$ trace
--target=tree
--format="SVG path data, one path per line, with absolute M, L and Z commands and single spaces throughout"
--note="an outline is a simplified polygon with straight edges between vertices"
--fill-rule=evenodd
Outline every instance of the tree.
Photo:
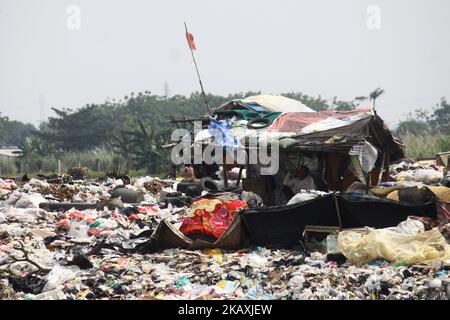
M 70 109 L 53 109 L 57 116 L 49 118 L 44 130 L 39 131 L 38 135 L 44 140 L 53 145 L 57 150 L 72 151 L 83 151 L 106 147 L 110 142 L 113 136 L 113 132 L 117 126 L 117 122 L 120 118 L 120 114 L 115 114 L 114 107 L 108 104 L 101 105 L 89 105 L 75 111 Z
M 337 100 L 337 97 L 334 97 L 332 103 L 332 109 L 336 110 L 337 111 L 347 111 L 354 110 L 356 107 L 355 103 L 352 101 L 343 101 Z
M 114 144 L 115 148 L 119 150 L 121 154 L 129 161 L 131 159 L 137 168 L 145 168 L 148 173 L 162 172 L 165 168 L 166 170 L 167 161 L 164 161 L 164 151 L 161 147 L 164 143 L 164 136 L 156 133 L 155 126 L 150 125 L 148 131 L 141 119 L 137 119 L 138 129 L 133 131 L 129 131 L 121 130 L 119 138 L 120 144 Z
M 35 165 L 38 171 L 41 171 L 43 162 L 43 158 L 50 155 L 54 153 L 54 151 L 51 146 L 43 141 L 40 137 L 36 136 L 30 136 L 25 138 L 22 142 L 18 144 L 19 152 L 18 150 L 19 157 L 22 161 L 25 166 L 31 166 Z
M 375 110 L 375 105 L 376 101 L 381 95 L 385 93 L 384 89 L 378 88 L 374 90 L 374 91 L 370 93 L 369 97 L 371 102 L 372 102 L 373 107 Z
M 450 134 L 450 105 L 444 97 L 442 97 L 440 102 L 435 106 L 434 111 L 429 120 L 430 127 L 432 128 L 434 132 L 439 133 L 446 134 Z
M 320 95 L 316 97 L 310 96 L 307 95 L 300 92 L 291 92 L 289 93 L 285 93 L 281 94 L 281 95 L 301 102 L 312 109 L 316 111 L 324 111 L 329 109 L 330 107 L 327 100 L 322 98 Z
M 407 133 L 411 133 L 417 135 L 426 133 L 433 134 L 437 134 L 450 135 L 450 105 L 443 96 L 439 104 L 438 102 L 431 113 L 423 109 L 417 109 L 412 113 L 408 114 L 407 119 L 399 123 L 396 131 L 398 135 L 403 135 Z
M 425 121 L 413 119 L 409 119 L 399 123 L 396 130 L 396 134 L 399 136 L 403 136 L 409 133 L 415 135 L 425 134 L 425 133 L 429 132 L 429 126 Z
M 7 117 L 0 114 L 0 146 L 17 146 L 21 142 L 27 137 L 31 135 L 37 129 L 31 124 L 25 124 L 19 121 L 11 120 Z

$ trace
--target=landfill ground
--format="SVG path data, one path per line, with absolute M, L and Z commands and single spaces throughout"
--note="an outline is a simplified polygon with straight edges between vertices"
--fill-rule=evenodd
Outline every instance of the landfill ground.
M 121 182 L 113 179 L 97 183 L 51 184 L 41 180 L 34 179 L 22 185 L 16 185 L 13 181 L 2 180 L 2 200 L 0 204 L 0 299 L 14 299 L 37 300 L 62 299 L 90 300 L 95 299 L 242 299 L 259 300 L 282 299 L 290 300 L 351 299 L 365 300 L 386 299 L 421 299 L 446 300 L 450 295 L 448 272 L 450 268 L 449 260 L 417 265 L 394 264 L 382 259 L 374 260 L 368 264 L 356 265 L 340 261 L 327 261 L 327 256 L 318 252 L 305 253 L 302 246 L 289 249 L 271 249 L 256 247 L 233 251 L 215 249 L 191 251 L 179 249 L 170 249 L 149 253 L 144 253 L 152 231 L 163 217 L 176 225 L 186 212 L 187 208 L 170 208 L 162 209 L 157 205 L 158 193 L 162 187 L 159 181 L 148 178 L 141 178 L 132 182 L 130 188 L 145 192 L 144 201 L 138 206 L 126 208 L 108 208 L 108 202 L 101 208 L 81 210 L 71 209 L 59 212 L 40 209 L 38 203 L 45 201 L 62 202 L 74 201 L 94 203 L 100 201 L 107 201 L 110 191 Z

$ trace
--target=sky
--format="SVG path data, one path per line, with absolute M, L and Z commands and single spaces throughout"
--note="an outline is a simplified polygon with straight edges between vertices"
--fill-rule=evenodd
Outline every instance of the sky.
M 199 68 L 206 91 L 216 94 L 257 91 L 269 94 L 297 91 L 310 95 L 351 100 L 355 97 L 367 95 L 379 86 L 387 92 L 377 100 L 377 112 L 392 128 L 410 112 L 418 108 L 430 110 L 444 97 L 450 98 L 450 1 L 444 0 L 210 0 L 0 0 L 0 111 L 3 116 L 36 124 L 53 114 L 51 108 L 78 108 L 90 103 L 100 103 L 108 99 L 119 99 L 132 92 L 149 91 L 155 94 L 163 94 L 166 80 L 172 94 L 186 94 L 200 90 L 185 37 L 183 22 L 187 23 L 195 38 Z

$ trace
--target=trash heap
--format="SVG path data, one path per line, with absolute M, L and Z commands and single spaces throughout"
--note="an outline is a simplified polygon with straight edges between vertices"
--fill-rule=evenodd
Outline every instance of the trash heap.
M 350 230 L 338 234 L 338 258 L 325 252 L 307 252 L 300 242 L 297 247 L 286 249 L 272 249 L 260 247 L 243 248 L 235 251 L 216 249 L 192 250 L 175 249 L 157 250 L 149 247 L 152 234 L 164 218 L 179 230 L 191 210 L 190 201 L 175 205 L 170 201 L 177 192 L 176 182 L 143 176 L 125 184 L 119 179 L 87 180 L 53 184 L 45 180 L 33 179 L 25 183 L 0 178 L 0 299 L 50 300 L 55 299 L 91 300 L 96 299 L 241 299 L 259 300 L 282 299 L 448 299 L 450 295 L 450 254 L 448 241 L 450 226 L 441 225 L 439 230 L 413 218 L 394 228 L 376 230 L 368 228 L 364 234 L 355 234 Z M 247 206 L 260 206 L 259 200 L 249 196 Z M 383 253 L 379 248 L 392 247 L 393 253 Z
M 434 184 L 438 183 L 442 181 L 445 175 L 445 167 L 437 165 L 435 160 L 425 161 L 419 161 L 415 162 L 411 160 L 405 160 L 397 164 L 390 165 L 390 171 L 393 178 L 398 182 L 408 182 L 412 185 L 429 184 Z

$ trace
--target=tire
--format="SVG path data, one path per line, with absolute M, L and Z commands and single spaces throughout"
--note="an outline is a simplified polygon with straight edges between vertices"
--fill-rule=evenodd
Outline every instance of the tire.
M 273 120 L 268 118 L 257 118 L 250 120 L 247 124 L 247 128 L 252 129 L 260 129 L 265 128 L 269 126 L 273 123 Z M 264 125 L 257 125 L 255 126 L 253 125 L 257 123 L 264 123 Z
M 185 194 L 187 189 L 192 187 L 196 187 L 198 184 L 194 182 L 181 182 L 177 184 L 177 191 Z
M 195 185 L 197 186 L 192 186 L 185 189 L 185 194 L 188 196 L 195 198 L 201 195 L 201 194 L 203 190 L 201 186 L 199 185 Z
M 202 189 L 207 191 L 210 192 L 219 192 L 220 190 L 220 189 L 217 183 L 212 179 L 208 177 L 204 177 L 206 178 L 202 178 L 200 182 Z

